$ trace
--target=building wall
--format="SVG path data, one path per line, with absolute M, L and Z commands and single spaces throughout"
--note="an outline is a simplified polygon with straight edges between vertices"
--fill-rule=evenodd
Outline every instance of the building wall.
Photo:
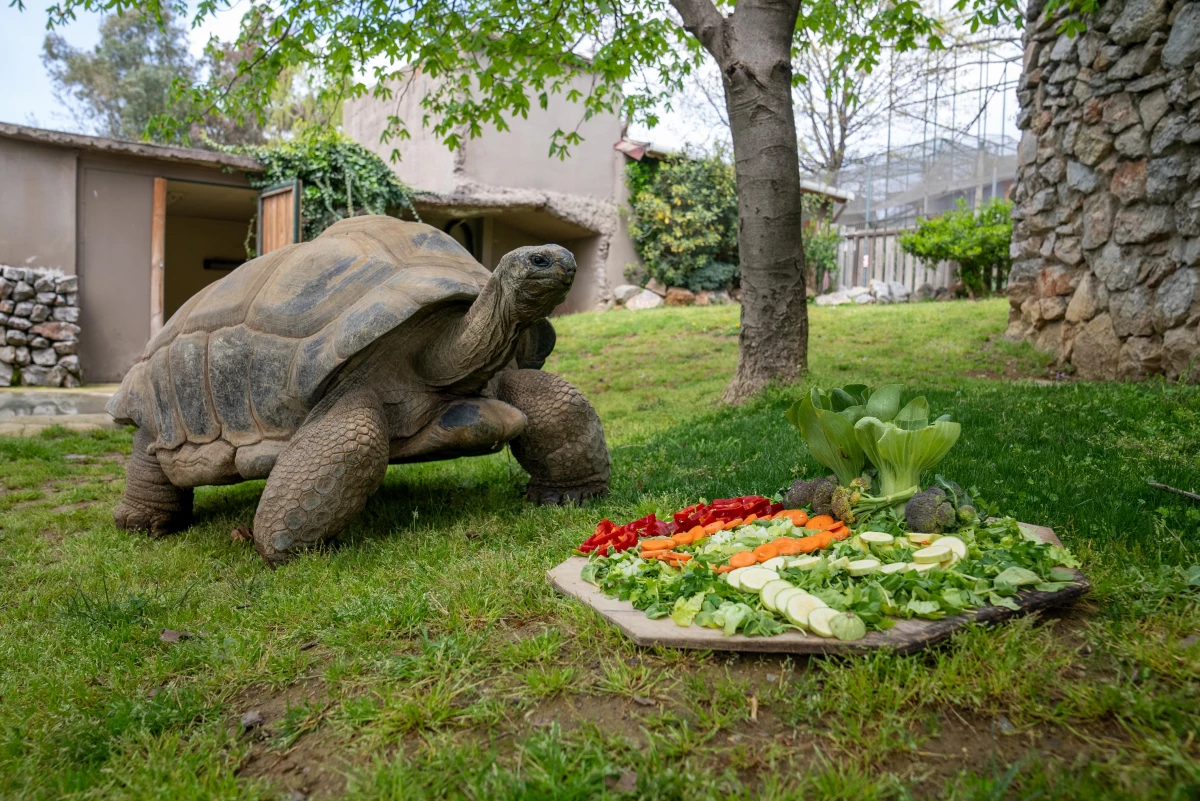
M 395 95 L 390 99 L 379 99 L 368 96 L 346 100 L 343 110 L 343 128 L 346 135 L 373 152 L 390 165 L 401 181 L 420 190 L 439 193 L 451 193 L 456 186 L 455 167 L 455 154 L 428 129 L 421 126 L 425 112 L 419 104 L 430 85 L 428 78 L 420 73 L 409 79 L 388 85 Z M 410 140 L 393 139 L 387 143 L 381 142 L 381 136 L 388 127 L 388 117 L 395 115 L 409 126 Z M 393 149 L 401 151 L 402 157 L 398 162 L 391 159 Z
M 79 228 L 80 233 L 79 266 L 81 360 L 85 382 L 118 382 L 140 357 L 150 334 L 150 256 L 152 229 L 153 176 L 93 167 L 83 167 L 80 182 Z
M 235 221 L 183 216 L 167 214 L 165 235 L 164 284 L 164 319 L 168 319 L 192 296 L 209 284 L 229 274 L 228 270 L 204 270 L 204 260 L 214 258 L 241 260 L 246 258 L 246 243 L 248 221 Z
M 0 139 L 0 264 L 57 269 L 72 275 L 76 267 L 76 226 L 75 203 L 77 154 L 73 151 L 9 139 Z
M 1086 379 L 1138 379 L 1160 373 L 1172 379 L 1191 370 L 1191 381 L 1200 381 L 1200 370 L 1191 366 L 1200 353 L 1200 16 L 1200 3 L 1165 0 L 1111 0 L 1085 21 L 1089 32 L 1073 39 L 1055 34 L 1061 19 L 1044 14 L 1039 0 L 1029 8 L 1024 71 L 1019 86 L 1021 140 L 1014 200 L 1013 267 L 1009 283 L 1010 335 L 1026 338 Z

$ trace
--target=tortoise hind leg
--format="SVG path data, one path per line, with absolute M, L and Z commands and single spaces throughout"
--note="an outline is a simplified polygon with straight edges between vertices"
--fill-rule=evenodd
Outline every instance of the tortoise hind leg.
M 539 503 L 583 502 L 590 498 L 608 494 L 610 462 L 601 422 L 591 405 L 575 387 L 559 376 L 539 370 L 520 369 L 501 372 L 496 378 L 495 397 L 525 412 L 528 422 L 524 432 L 510 443 L 513 454 L 530 475 L 527 498 Z
M 148 452 L 154 438 L 146 431 L 139 429 L 134 436 L 132 456 L 126 471 L 126 485 L 123 499 L 114 510 L 114 521 L 120 529 L 146 532 L 152 537 L 158 537 L 185 528 L 192 517 L 193 489 L 174 486 L 167 477 L 156 457 Z
M 277 460 L 268 478 L 254 521 L 255 547 L 271 567 L 279 566 L 301 550 L 318 544 L 338 533 L 358 515 L 382 482 L 387 469 L 389 442 L 382 406 L 376 395 L 368 390 L 358 390 L 339 397 L 328 397 L 314 409 Z

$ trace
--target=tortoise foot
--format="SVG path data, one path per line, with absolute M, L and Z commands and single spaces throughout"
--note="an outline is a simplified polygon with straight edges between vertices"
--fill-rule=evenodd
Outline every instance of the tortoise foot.
M 187 527 L 190 521 L 190 513 L 170 512 L 146 507 L 123 500 L 114 510 L 114 522 L 121 529 L 132 532 L 144 532 L 152 538 L 158 538 L 181 530 Z
M 599 498 L 608 494 L 608 485 L 607 480 L 588 485 L 564 488 L 548 486 L 530 483 L 526 492 L 527 499 L 540 505 L 566 505 L 570 504 L 581 505 L 594 498 Z

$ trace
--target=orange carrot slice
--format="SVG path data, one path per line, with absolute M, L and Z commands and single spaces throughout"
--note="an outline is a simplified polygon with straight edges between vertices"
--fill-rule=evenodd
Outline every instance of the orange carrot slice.
M 722 521 L 717 521 L 704 526 L 705 533 L 709 535 L 714 534 L 722 530 L 724 525 Z
M 757 559 L 760 563 L 779 556 L 779 548 L 773 543 L 766 543 L 755 548 L 753 552 Z
M 757 557 L 753 551 L 744 551 L 732 555 L 729 560 L 729 564 L 734 568 L 745 567 L 756 564 L 758 561 Z
M 735 528 L 735 527 L 743 524 L 743 520 L 740 518 L 738 518 L 727 522 L 723 524 L 723 530 L 729 530 Z
M 808 520 L 804 525 L 805 529 L 816 530 L 826 530 L 833 527 L 835 524 L 834 518 L 829 515 L 818 515 Z
M 733 565 L 729 564 L 721 565 L 715 569 L 718 574 L 722 574 L 730 572 L 736 569 Z
M 778 547 L 779 556 L 785 556 L 794 555 L 800 553 L 800 544 L 795 538 L 781 538 L 772 542 Z
M 802 510 L 784 510 L 777 514 L 775 519 L 779 519 L 785 517 L 789 519 L 797 527 L 801 527 L 805 526 L 809 519 L 807 513 Z
M 654 538 L 641 540 L 639 544 L 643 551 L 648 551 L 669 550 L 676 545 L 676 540 L 669 538 Z

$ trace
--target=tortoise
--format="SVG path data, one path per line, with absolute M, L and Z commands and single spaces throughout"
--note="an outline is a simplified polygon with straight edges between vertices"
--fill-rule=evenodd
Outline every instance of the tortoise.
M 506 254 L 491 274 L 451 237 L 431 226 L 380 215 L 343 219 L 310 242 L 288 246 L 248 262 L 188 300 L 150 342 L 106 407 L 117 422 L 137 426 L 124 496 L 113 515 L 118 526 L 158 537 L 189 525 L 194 487 L 267 479 L 254 519 L 253 538 L 258 552 L 273 567 L 340 532 L 361 511 L 382 482 L 388 464 L 497 453 L 506 443 L 529 474 L 527 498 L 540 503 L 580 502 L 607 493 L 610 465 L 601 421 L 589 402 L 568 381 L 540 369 L 556 342 L 548 315 L 566 296 L 577 270 L 572 253 L 557 245 L 523 247 Z

